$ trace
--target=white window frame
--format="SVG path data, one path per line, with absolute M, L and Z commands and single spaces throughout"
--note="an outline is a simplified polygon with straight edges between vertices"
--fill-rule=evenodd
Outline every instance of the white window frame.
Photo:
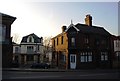
M 82 52 L 80 55 L 80 62 L 85 62 L 84 59 L 84 54 Z
M 92 62 L 92 52 L 88 52 L 88 61 L 91 62 Z
M 71 45 L 74 46 L 75 46 L 75 37 L 72 37 L 71 40 Z
M 101 61 L 107 61 L 108 59 L 108 52 L 101 52 Z
M 81 52 L 80 55 L 80 62 L 92 62 L 92 52 Z

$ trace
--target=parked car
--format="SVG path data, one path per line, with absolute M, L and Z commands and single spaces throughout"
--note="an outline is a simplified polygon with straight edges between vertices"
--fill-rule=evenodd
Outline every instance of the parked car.
M 17 62 L 12 62 L 11 67 L 14 68 L 19 68 L 19 63 Z
M 35 63 L 31 65 L 31 68 L 39 68 L 46 69 L 50 68 L 50 65 L 46 63 Z

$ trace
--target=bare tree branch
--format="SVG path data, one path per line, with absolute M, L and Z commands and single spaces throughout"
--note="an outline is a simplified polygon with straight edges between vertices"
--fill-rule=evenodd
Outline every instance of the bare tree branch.
M 14 33 L 13 36 L 13 40 L 12 41 L 16 43 L 18 43 L 20 41 L 20 37 L 18 33 Z

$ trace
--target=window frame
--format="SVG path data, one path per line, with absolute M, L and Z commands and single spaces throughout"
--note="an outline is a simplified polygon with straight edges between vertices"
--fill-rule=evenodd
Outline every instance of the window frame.
M 81 52 L 80 55 L 80 61 L 81 63 L 88 62 L 92 62 L 93 60 L 93 56 L 92 52 Z
M 64 38 L 65 37 L 61 36 L 61 44 L 65 43 L 64 42 Z
M 101 61 L 108 61 L 108 52 L 101 52 Z

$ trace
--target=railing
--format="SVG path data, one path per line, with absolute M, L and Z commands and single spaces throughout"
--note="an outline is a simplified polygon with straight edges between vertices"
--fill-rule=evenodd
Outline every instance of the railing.
M 38 52 L 30 50 L 29 50 L 25 53 L 28 54 L 34 54 Z

